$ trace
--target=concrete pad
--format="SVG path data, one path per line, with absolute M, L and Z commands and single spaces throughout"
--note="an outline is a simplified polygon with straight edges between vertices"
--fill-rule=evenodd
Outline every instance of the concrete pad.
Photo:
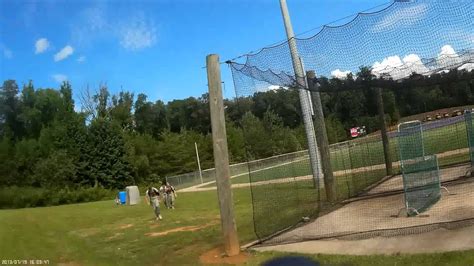
M 252 249 L 259 251 L 270 251 L 291 252 L 311 254 L 338 254 L 351 255 L 400 254 L 432 253 L 474 249 L 474 226 L 470 226 L 452 230 L 440 229 L 426 233 L 391 237 L 378 237 L 369 239 L 357 240 L 340 240 L 336 239 L 309 241 L 280 245 L 257 247 Z

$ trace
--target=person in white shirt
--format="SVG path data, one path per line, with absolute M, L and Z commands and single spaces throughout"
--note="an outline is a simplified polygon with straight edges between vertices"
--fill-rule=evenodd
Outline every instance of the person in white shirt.
M 169 209 L 173 209 L 175 208 L 174 205 L 175 198 L 177 197 L 177 194 L 174 187 L 167 182 L 166 181 L 165 190 L 165 203 L 167 208 Z
M 159 192 L 160 190 L 160 199 L 162 203 L 163 201 L 167 209 L 168 207 L 166 199 L 166 195 L 165 190 L 166 192 L 166 186 L 164 182 L 161 187 L 160 185 Z
M 146 196 L 151 204 L 152 207 L 154 211 L 156 218 L 156 220 L 161 220 L 162 218 L 160 211 L 159 201 L 160 191 L 154 187 L 152 187 L 150 186 L 146 192 Z

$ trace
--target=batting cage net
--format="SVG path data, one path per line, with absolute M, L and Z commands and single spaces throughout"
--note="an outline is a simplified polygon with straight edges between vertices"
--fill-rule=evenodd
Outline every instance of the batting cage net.
M 231 69 L 240 110 L 249 165 L 248 173 L 251 187 L 255 234 L 265 243 L 270 244 L 332 237 L 347 238 L 399 235 L 420 232 L 441 227 L 448 228 L 474 223 L 474 180 L 471 176 L 473 133 L 471 109 L 474 101 L 474 1 L 461 1 L 402 0 L 392 2 L 372 13 L 359 13 L 344 25 L 326 25 L 312 37 L 291 40 L 227 61 Z M 303 156 L 291 158 L 278 165 L 264 166 L 249 161 L 298 150 Z M 301 66 L 308 71 L 304 77 L 295 76 L 293 53 L 298 52 Z M 309 127 L 304 114 L 309 114 L 315 123 Z M 290 49 L 290 41 L 296 41 L 296 48 Z M 317 118 L 321 110 L 325 117 Z

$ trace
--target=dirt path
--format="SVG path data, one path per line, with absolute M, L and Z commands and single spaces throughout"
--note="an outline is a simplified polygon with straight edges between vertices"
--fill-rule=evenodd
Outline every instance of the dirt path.
M 232 188 L 241 188 L 250 187 L 250 185 L 254 186 L 285 183 L 297 181 L 309 180 L 313 177 L 310 175 L 306 175 L 308 176 L 291 177 L 265 181 L 261 181 L 249 183 L 232 184 Z M 385 169 L 385 164 L 377 164 L 379 165 L 374 165 L 352 169 L 335 171 L 333 176 L 343 176 L 349 174 L 353 174 L 377 170 Z M 201 184 L 191 187 L 179 190 L 178 192 L 192 192 L 207 191 L 216 190 L 216 187 L 202 187 L 216 182 L 214 181 L 205 183 Z M 441 153 L 437 154 L 438 159 L 447 157 L 459 154 L 467 154 L 469 151 L 468 147 L 463 149 L 460 149 Z M 270 169 L 277 166 L 272 166 L 253 171 L 251 173 L 265 170 Z M 399 167 L 401 162 L 397 161 L 393 163 L 393 167 Z M 322 177 L 320 180 L 320 188 L 324 187 L 324 183 Z M 245 173 L 234 176 L 230 179 L 240 176 L 248 174 L 249 173 Z M 296 162 L 296 161 L 285 163 L 280 165 L 288 164 Z M 300 161 L 305 159 L 301 159 Z
M 192 232 L 204 229 L 211 226 L 218 224 L 219 223 L 213 222 L 210 223 L 202 225 L 190 226 L 185 226 L 171 229 L 166 231 L 154 232 L 147 233 L 144 235 L 151 237 L 163 236 L 171 233 L 182 232 Z
M 204 187 L 208 185 L 216 182 L 214 181 L 211 181 L 207 182 L 190 187 L 178 190 L 178 192 L 188 192 L 203 191 L 214 190 L 217 188 L 215 187 Z M 277 167 L 286 165 L 291 164 L 297 162 L 303 161 L 308 159 L 306 155 L 304 158 L 276 165 L 263 168 L 256 170 L 251 171 L 250 173 L 254 173 L 270 169 Z M 239 174 L 229 177 L 232 179 L 237 177 L 244 176 L 250 174 L 247 172 Z
M 258 251 L 272 251 L 291 252 L 311 254 L 334 254 L 355 255 L 396 254 L 400 253 L 409 254 L 443 252 L 474 249 L 474 226 L 452 230 L 440 229 L 422 234 L 416 234 L 386 238 L 382 237 L 360 240 L 327 240 L 309 241 L 283 245 L 270 246 L 253 248 Z

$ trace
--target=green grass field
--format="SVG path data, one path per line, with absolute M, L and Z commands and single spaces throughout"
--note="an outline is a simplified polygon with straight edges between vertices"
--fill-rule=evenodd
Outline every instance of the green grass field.
M 143 204 L 135 206 L 115 206 L 112 200 L 91 203 L 29 209 L 0 210 L 0 259 L 38 259 L 49 260 L 51 265 L 105 265 L 199 265 L 199 256 L 221 244 L 221 236 L 216 191 L 195 193 L 180 193 L 175 210 L 163 210 L 164 220 L 157 223 L 152 220 L 153 215 L 150 207 Z M 424 255 L 358 256 L 314 255 L 309 257 L 325 264 L 336 265 L 471 265 L 474 261 L 474 250 L 469 251 Z M 248 189 L 234 189 L 235 210 L 239 234 L 242 244 L 256 239 L 253 230 L 252 210 L 250 202 L 250 193 Z M 259 265 L 263 262 L 272 258 L 289 254 L 270 252 L 259 253 L 249 252 L 247 265 Z M 168 231 L 168 235 L 150 236 L 149 233 L 162 233 Z M 194 227 L 194 233 L 187 230 Z M 183 231 L 172 232 L 179 228 Z
M 221 240 L 216 191 L 190 193 L 180 193 L 176 210 L 163 210 L 164 221 L 154 222 L 151 208 L 143 204 L 135 206 L 115 206 L 112 200 L 99 202 L 30 209 L 0 210 L 0 259 L 48 259 L 53 266 L 61 262 L 67 265 L 197 265 L 200 255 L 220 245 Z M 303 180 L 296 182 L 271 184 L 246 188 L 234 189 L 234 202 L 239 235 L 243 244 L 257 239 L 254 228 L 262 235 L 267 235 L 297 222 L 300 217 L 317 215 L 319 210 L 316 206 L 320 197 L 324 201 L 324 188 L 316 192 L 312 186 L 312 180 Z M 366 256 L 345 256 L 315 255 L 310 257 L 325 264 L 342 265 L 474 265 L 474 250 L 470 251 L 423 255 Z M 374 165 L 383 164 L 383 151 L 380 141 L 368 141 L 361 139 L 353 145 L 339 148 L 332 153 L 332 164 L 335 171 Z M 424 134 L 426 154 L 450 151 L 467 147 L 465 124 L 459 123 L 438 129 L 428 131 Z M 338 198 L 344 200 L 384 177 L 384 169 L 371 169 L 360 173 L 345 173 L 336 178 Z M 252 182 L 275 180 L 287 177 L 297 177 L 311 174 L 309 163 L 307 159 L 281 165 L 269 164 L 271 166 L 252 167 Z M 267 260 L 285 254 L 272 252 L 258 253 L 250 252 L 248 258 L 247 265 L 258 265 Z M 441 166 L 469 161 L 468 153 L 445 156 L 439 160 Z M 233 184 L 248 183 L 250 178 L 248 174 L 231 179 Z M 397 142 L 391 138 L 392 157 L 398 161 Z
M 331 149 L 331 160 L 333 171 L 339 171 L 375 165 L 384 164 L 384 157 L 382 144 L 380 138 L 367 137 L 352 142 L 353 144 Z M 309 159 L 298 158 L 293 162 L 287 162 L 282 165 L 269 166 L 264 169 L 259 168 L 261 165 L 250 165 L 251 174 L 244 173 L 232 179 L 232 184 L 240 184 L 244 183 L 264 181 L 289 177 L 295 177 L 309 175 L 311 174 Z M 425 154 L 436 154 L 459 149 L 467 148 L 467 135 L 464 122 L 459 122 L 454 124 L 440 128 L 426 131 L 424 132 Z M 445 165 L 466 162 L 469 158 L 467 152 L 466 155 L 449 156 L 445 158 L 440 158 L 440 165 Z M 398 161 L 399 159 L 397 140 L 396 138 L 390 138 L 390 144 L 392 161 Z M 211 183 L 202 187 L 214 187 L 216 183 Z M 379 178 L 385 176 L 383 172 L 377 171 L 382 174 Z

